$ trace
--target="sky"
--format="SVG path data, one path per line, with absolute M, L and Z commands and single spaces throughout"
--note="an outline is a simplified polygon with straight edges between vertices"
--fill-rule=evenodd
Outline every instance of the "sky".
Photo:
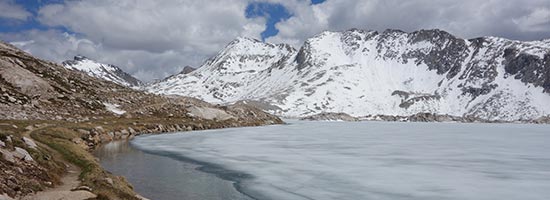
M 101 62 L 117 65 L 125 71 L 144 81 L 159 79 L 178 72 L 186 66 L 198 67 L 207 59 L 213 56 L 236 37 L 250 37 L 273 43 L 286 43 L 298 48 L 306 39 L 324 31 L 341 31 L 355 28 L 382 31 L 386 29 L 398 29 L 409 32 L 422 29 L 442 29 L 463 38 L 471 38 L 483 36 L 494 36 L 526 41 L 550 38 L 550 0 L 396 0 L 194 0 L 166 0 L 160 1 L 136 0 L 0 0 L 0 40 L 9 42 L 38 57 L 57 62 L 71 59 L 76 55 L 83 55 Z

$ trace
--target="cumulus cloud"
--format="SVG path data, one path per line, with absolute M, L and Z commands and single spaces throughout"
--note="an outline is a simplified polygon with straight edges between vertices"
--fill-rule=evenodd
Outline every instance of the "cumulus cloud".
M 267 42 L 280 43 L 288 43 L 298 47 L 308 38 L 325 30 L 338 31 L 353 28 L 382 31 L 391 28 L 407 31 L 436 28 L 446 30 L 460 37 L 469 38 L 489 35 L 521 40 L 536 40 L 550 37 L 550 1 L 546 0 L 437 0 L 328 0 L 323 3 L 312 5 L 309 0 L 167 0 L 160 1 L 140 0 L 110 0 L 76 1 L 67 0 L 60 3 L 51 3 L 43 6 L 37 11 L 35 20 L 42 24 L 41 30 L 28 30 L 20 32 L 0 34 L 0 38 L 12 42 L 39 57 L 59 62 L 80 54 L 93 58 L 101 62 L 118 65 L 124 70 L 145 81 L 161 78 L 177 72 L 186 65 L 197 66 L 215 54 L 236 37 L 243 36 L 259 39 L 266 26 L 266 17 L 246 18 L 245 9 L 251 2 L 265 2 L 282 4 L 292 16 L 275 24 L 279 32 L 276 36 L 266 38 Z M 0 0 L 0 17 L 21 20 L 28 19 L 31 14 L 12 0 Z
M 441 0 L 437 1 L 427 0 L 412 0 L 408 1 L 396 0 L 329 0 L 324 3 L 310 6 L 287 7 L 293 10 L 293 17 L 276 25 L 280 33 L 267 41 L 274 42 L 288 42 L 298 46 L 303 40 L 325 30 L 336 31 L 357 28 L 382 31 L 389 28 L 400 29 L 406 31 L 437 28 L 445 30 L 464 38 L 470 38 L 482 36 L 496 36 L 521 40 L 536 40 L 550 37 L 550 0 L 488 0 L 484 1 L 472 0 Z
M 23 7 L 17 4 L 16 4 L 14 0 L 0 0 L 0 19 L 21 20 L 27 20 L 32 14 L 24 9 Z
M 264 28 L 264 21 L 260 19 L 246 19 L 244 11 L 247 1 L 235 0 L 185 0 L 177 0 L 153 1 L 147 0 L 98 0 L 96 1 L 68 1 L 63 4 L 56 4 L 48 5 L 40 9 L 38 16 L 39 21 L 45 25 L 66 27 L 75 32 L 83 34 L 92 40 L 114 48 L 134 50 L 145 50 L 153 52 L 161 52 L 176 49 L 192 49 L 202 52 L 211 52 L 220 48 L 225 43 L 239 36 L 260 37 L 260 33 Z
M 204 61 L 209 55 L 196 52 L 192 50 L 184 50 L 179 51 L 173 50 L 169 50 L 161 52 L 153 52 L 145 50 L 127 50 L 115 48 L 92 41 L 76 34 L 72 34 L 56 30 L 31 30 L 15 34 L 11 33 L 5 34 L 0 34 L 0 38 L 3 38 L 8 41 L 17 41 L 12 43 L 23 50 L 43 59 L 54 61 L 59 63 L 76 55 L 84 55 L 99 62 L 113 64 L 119 66 L 129 73 L 140 79 L 149 81 L 155 79 L 165 77 L 178 72 L 183 68 L 182 64 L 187 63 L 196 63 L 197 65 Z
M 73 33 L 52 30 L 46 31 L 38 31 L 34 30 L 21 33 L 4 34 L 2 38 L 11 41 L 34 41 L 21 47 L 39 57 L 55 61 L 60 61 L 71 58 L 78 53 L 105 62 L 118 65 L 126 71 L 145 81 L 161 78 L 177 72 L 185 65 L 199 66 L 206 58 L 214 54 L 235 38 L 241 36 L 260 38 L 260 34 L 265 28 L 265 18 L 247 19 L 244 12 L 248 2 L 244 0 L 168 0 L 160 1 L 138 0 L 97 0 L 95 1 L 66 1 L 62 3 L 49 4 L 40 8 L 37 15 L 37 19 L 40 23 L 53 29 L 60 27 Z

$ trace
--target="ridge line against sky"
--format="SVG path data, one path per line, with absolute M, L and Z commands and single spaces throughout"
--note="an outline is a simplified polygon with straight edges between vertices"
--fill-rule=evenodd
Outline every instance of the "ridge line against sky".
M 256 38 L 273 43 L 287 43 L 299 48 L 305 39 L 326 30 L 337 31 L 355 28 L 382 31 L 389 28 L 407 31 L 436 28 L 444 30 L 463 38 L 470 38 L 482 36 L 495 36 L 518 40 L 537 40 L 550 38 L 550 0 L 490 0 L 486 1 L 470 0 L 457 1 L 453 0 L 311 0 L 169 0 L 159 1 L 137 0 L 91 0 L 85 1 L 63 0 L 0 0 L 0 39 L 9 42 L 38 57 L 58 62 L 69 59 L 78 54 L 84 55 L 100 62 L 113 64 L 144 81 L 159 79 L 178 72 L 186 65 L 197 67 L 235 38 L 240 36 Z

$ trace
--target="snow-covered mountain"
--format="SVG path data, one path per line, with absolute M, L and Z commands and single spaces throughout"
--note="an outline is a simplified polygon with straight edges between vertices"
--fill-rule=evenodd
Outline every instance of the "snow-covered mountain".
M 307 40 L 298 51 L 288 45 L 263 43 L 253 39 L 239 38 L 232 42 L 216 56 L 208 60 L 199 69 L 187 74 L 179 74 L 149 86 L 147 90 L 155 93 L 191 96 L 215 103 L 225 103 L 243 100 L 258 105 L 279 115 L 296 117 L 326 112 L 342 112 L 357 116 L 375 115 L 379 114 L 405 116 L 423 112 L 461 116 L 471 116 L 491 120 L 510 120 L 531 119 L 550 115 L 550 40 L 523 42 L 493 37 L 485 37 L 465 40 L 440 30 L 422 30 L 409 33 L 397 30 L 388 30 L 381 32 L 354 29 L 342 32 L 324 32 Z
M 86 73 L 91 76 L 107 80 L 116 83 L 120 85 L 131 87 L 137 87 L 143 85 L 141 81 L 130 75 L 125 72 L 118 67 L 114 65 L 108 64 L 103 64 L 83 56 L 75 56 L 73 60 L 63 61 L 62 65 L 69 69 L 78 70 Z

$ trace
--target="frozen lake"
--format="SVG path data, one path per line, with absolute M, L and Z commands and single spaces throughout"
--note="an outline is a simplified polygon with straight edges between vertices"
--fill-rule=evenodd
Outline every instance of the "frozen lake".
M 550 125 L 425 123 L 366 122 L 317 122 L 289 121 L 289 125 L 213 130 L 172 134 L 140 136 L 131 141 L 132 146 L 146 152 L 194 162 L 204 166 L 201 170 L 235 182 L 238 190 L 257 199 L 438 199 L 536 199 L 545 200 L 550 199 Z

